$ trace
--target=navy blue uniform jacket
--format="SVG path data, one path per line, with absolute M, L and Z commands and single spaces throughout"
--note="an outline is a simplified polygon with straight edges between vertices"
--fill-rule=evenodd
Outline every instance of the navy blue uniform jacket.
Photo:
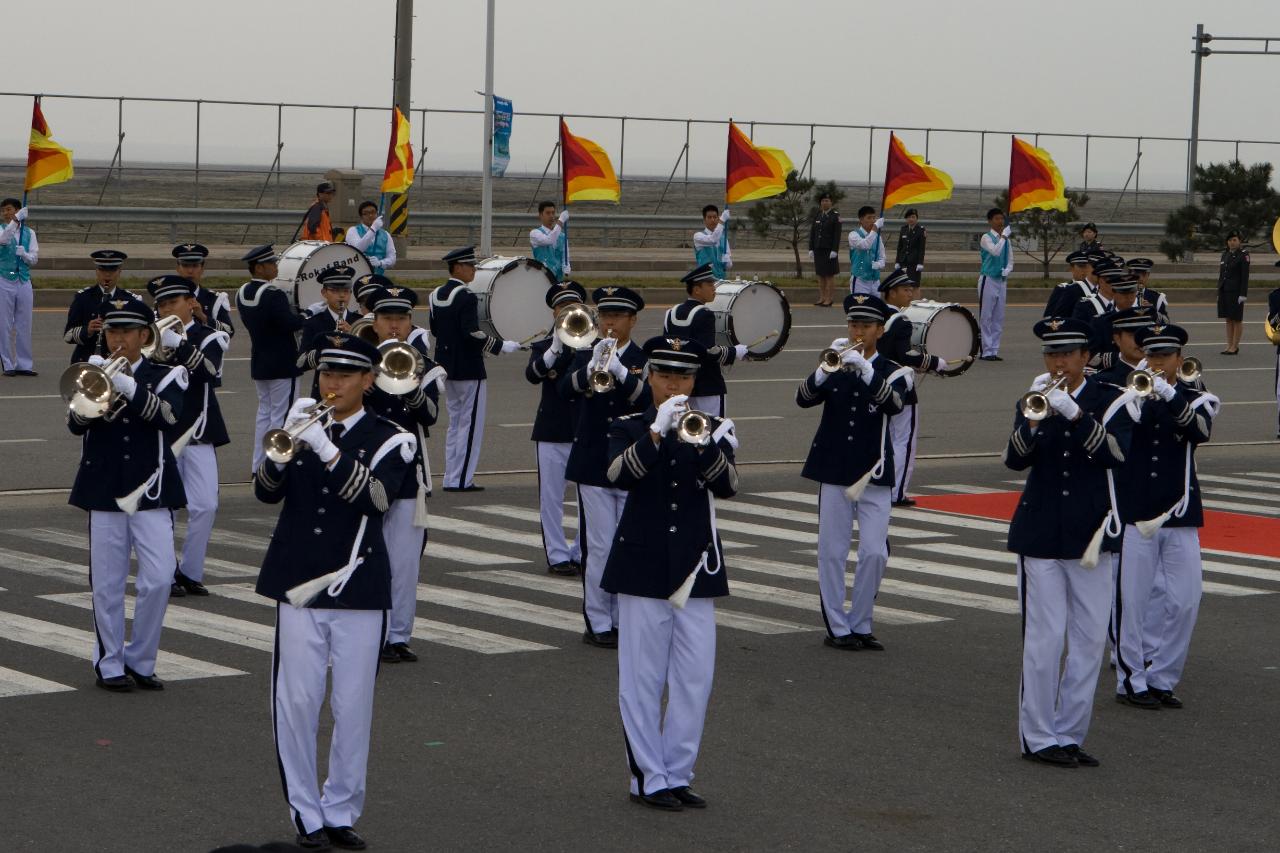
M 577 420 L 572 447 L 566 469 L 566 479 L 581 485 L 608 487 L 613 485 L 606 475 L 609 463 L 609 429 L 619 417 L 643 411 L 649 407 L 652 397 L 645 373 L 646 357 L 639 345 L 632 341 L 615 357 L 628 369 L 627 380 L 616 384 L 613 390 L 604 394 L 596 394 L 590 390 L 590 366 L 593 350 L 588 348 L 576 352 L 570 371 L 558 380 L 558 391 L 566 400 L 576 400 Z
M 524 375 L 528 382 L 540 387 L 540 398 L 530 439 L 537 442 L 560 443 L 569 443 L 573 441 L 577 414 L 577 397 L 567 398 L 561 395 L 557 388 L 560 378 L 570 369 L 575 357 L 575 350 L 564 347 L 548 368 L 543 358 L 554 340 L 549 337 L 532 343 L 530 356 Z

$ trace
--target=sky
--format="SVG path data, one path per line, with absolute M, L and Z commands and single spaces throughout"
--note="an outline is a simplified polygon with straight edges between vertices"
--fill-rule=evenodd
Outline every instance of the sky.
M 555 141 L 555 120 L 521 114 L 535 112 L 665 117 L 681 122 L 626 122 L 607 119 L 573 119 L 571 129 L 604 145 L 623 174 L 667 174 L 675 165 L 685 140 L 685 119 L 803 123 L 803 128 L 755 127 L 756 142 L 785 148 L 798 166 L 809 150 L 809 123 L 1186 137 L 1189 131 L 1195 25 L 1220 35 L 1280 36 L 1280 4 L 1270 0 L 1146 0 L 1081 0 L 987 5 L 931 0 L 901 3 L 651 0 L 497 0 L 495 92 L 515 101 L 511 170 L 541 172 Z M 60 22 L 41 37 L 7 41 L 4 92 L 340 104 L 343 110 L 284 110 L 283 165 L 351 165 L 353 105 L 387 108 L 391 98 L 395 0 L 279 2 L 160 0 L 44 0 L 19 6 L 18 16 Z M 479 109 L 483 103 L 485 8 L 483 0 L 418 0 L 415 8 L 413 107 Z M 1204 61 L 1200 136 L 1280 141 L 1280 114 L 1271 103 L 1280 75 L 1277 57 L 1212 56 Z M 275 107 L 201 107 L 201 161 L 269 164 L 277 149 Z M 189 104 L 129 104 L 124 108 L 127 159 L 190 162 L 195 154 L 195 108 Z M 84 158 L 109 159 L 116 143 L 116 104 L 47 98 L 43 109 L 57 139 Z M 882 171 L 887 137 L 862 130 L 818 130 L 813 151 L 814 176 L 854 180 Z M 964 184 L 1007 170 L 1007 136 L 989 137 L 981 151 L 977 136 L 935 132 L 929 137 L 929 158 Z M 483 135 L 479 116 L 430 115 L 426 125 L 427 169 L 479 170 Z M 1143 143 L 1143 186 L 1178 188 L 1185 168 L 1185 143 Z M 1089 182 L 1120 185 L 1136 160 L 1135 142 L 1090 142 Z M 694 124 L 690 133 L 689 173 L 716 177 L 723 173 L 724 125 Z M 376 172 L 385 162 L 387 115 L 370 110 L 356 117 L 355 166 Z M 30 110 L 29 98 L 0 96 L 0 158 L 23 158 Z M 1045 136 L 1039 142 L 1053 153 L 1070 186 L 1084 178 L 1084 141 Z M 1242 145 L 1241 160 L 1280 160 L 1279 145 Z M 1234 146 L 1201 144 L 1201 161 L 1229 159 Z M 925 134 L 903 132 L 908 147 L 923 155 Z

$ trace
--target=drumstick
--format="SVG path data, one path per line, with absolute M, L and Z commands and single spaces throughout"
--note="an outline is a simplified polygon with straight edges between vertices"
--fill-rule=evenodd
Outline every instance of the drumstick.
M 750 349 L 775 337 L 779 336 L 779 330 L 774 330 L 746 346 Z
M 528 349 L 528 344 L 535 340 L 547 335 L 548 330 L 544 329 L 539 331 L 527 338 L 519 342 L 520 348 L 523 349 Z

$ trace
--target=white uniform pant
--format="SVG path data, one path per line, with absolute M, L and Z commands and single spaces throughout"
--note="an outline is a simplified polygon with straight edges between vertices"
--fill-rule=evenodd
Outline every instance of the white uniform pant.
M 687 404 L 689 409 L 704 412 L 719 417 L 724 417 L 725 401 L 725 395 L 690 396 Z
M 131 516 L 122 512 L 90 511 L 90 581 L 96 642 L 93 652 L 93 664 L 98 677 L 107 678 L 123 675 L 125 665 L 145 677 L 154 674 L 164 615 L 172 582 L 175 563 L 172 514 L 168 508 L 138 511 Z M 131 639 L 125 644 L 125 599 L 131 548 L 137 555 L 138 569 L 135 581 L 136 596 Z
M 448 413 L 448 424 L 445 447 L 445 467 L 443 485 L 448 488 L 466 487 L 472 485 L 479 458 L 482 443 L 486 410 L 487 384 L 485 380 L 448 380 L 444 381 Z
M 1019 718 L 1020 745 L 1025 754 L 1053 746 L 1083 745 L 1090 723 L 1094 694 L 1105 644 L 1112 594 L 1111 553 L 1102 553 L 1095 569 L 1083 568 L 1078 560 L 1020 557 L 1018 582 L 1023 624 L 1023 652 Z M 1064 643 L 1067 657 L 1063 663 Z
M 713 679 L 716 643 L 714 598 L 691 598 L 682 610 L 664 600 L 619 594 L 619 645 L 618 649 L 619 703 L 623 722 L 632 793 L 652 794 L 663 789 L 690 785 L 701 739 Z M 663 717 L 663 688 L 667 691 L 666 713 Z
M 850 276 L 850 292 L 853 294 L 866 294 L 879 296 L 879 279 L 864 279 Z
M 33 289 L 29 279 L 12 280 L 0 275 L 0 363 L 4 370 L 31 370 L 33 365 L 31 337 L 32 331 Z M 11 335 L 15 349 L 11 349 Z
M 909 483 L 913 474 L 916 458 L 918 427 L 918 404 L 905 405 L 900 413 L 891 417 L 889 423 L 889 432 L 893 452 L 895 479 L 895 485 L 892 491 L 893 501 L 900 501 L 906 498 Z
M 417 588 L 426 530 L 413 526 L 416 504 L 415 498 L 400 498 L 392 501 L 383 518 L 383 534 L 389 558 L 391 582 L 391 609 L 389 613 L 386 643 L 407 643 L 412 635 L 417 603 Z
M 1132 526 L 1126 526 L 1124 544 L 1124 571 L 1129 571 L 1131 563 L 1140 561 L 1152 566 L 1150 586 L 1137 602 L 1142 602 L 1143 612 L 1135 617 L 1141 619 L 1142 658 L 1137 658 L 1139 667 L 1151 662 L 1145 673 L 1145 686 L 1172 691 L 1181 680 L 1202 594 L 1202 563 L 1198 528 L 1189 527 L 1163 527 L 1149 540 L 1144 540 Z M 1129 653 L 1122 645 L 1121 650 L 1129 659 Z
M 828 634 L 835 637 L 856 633 L 865 634 L 872 633 L 873 607 L 888 559 L 888 530 L 891 507 L 891 488 L 869 484 L 858 501 L 853 503 L 846 497 L 844 485 L 821 484 L 819 494 L 818 576 L 823 618 Z M 857 519 L 859 541 L 850 610 L 845 609 L 847 563 L 855 515 Z
M 354 826 L 363 809 L 375 680 L 386 619 L 386 611 L 299 608 L 283 603 L 277 605 L 276 637 L 273 656 L 272 707 L 273 735 L 287 803 L 297 832 L 306 834 L 327 826 Z M 329 698 L 334 723 L 327 770 L 323 791 L 317 789 L 317 734 L 330 668 L 333 678 Z
M 979 321 L 981 340 L 981 356 L 997 355 L 999 350 L 1005 313 L 1007 280 L 983 275 L 978 278 Z
M 282 427 L 289 410 L 297 396 L 297 379 L 281 379 L 253 380 L 258 398 L 258 406 L 255 421 L 251 478 L 256 472 L 265 457 L 262 447 L 263 436 L 269 429 Z
M 585 544 L 583 552 L 585 560 L 583 576 L 584 596 L 583 611 L 587 629 L 597 634 L 613 630 L 618 623 L 618 596 L 601 589 L 600 584 L 613 542 L 625 505 L 627 493 L 621 489 L 583 485 L 579 489 L 579 502 L 582 512 L 582 526 L 579 532 L 579 541 Z
M 578 541 L 567 541 L 564 529 L 565 477 L 567 462 L 572 446 L 572 442 L 535 442 L 539 491 L 541 530 L 548 566 L 581 559 L 581 552 Z
M 219 502 L 217 458 L 214 446 L 210 444 L 188 444 L 176 460 L 177 466 L 187 499 L 187 527 L 179 567 L 183 574 L 196 581 L 203 581 L 205 560 Z

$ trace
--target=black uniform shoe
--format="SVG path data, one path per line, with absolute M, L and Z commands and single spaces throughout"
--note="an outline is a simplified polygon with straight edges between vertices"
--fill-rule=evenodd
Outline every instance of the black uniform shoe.
M 688 786 L 680 786 L 669 789 L 671 794 L 684 806 L 688 808 L 706 808 L 706 800 L 698 795 Z
M 553 575 L 562 576 L 575 576 L 579 571 L 571 561 L 562 561 L 558 563 L 548 565 L 548 573 Z
M 863 649 L 875 651 L 883 651 L 885 647 L 872 633 L 860 634 L 855 633 L 851 635 L 860 641 Z
M 202 582 L 192 579 L 184 574 L 179 570 L 175 570 L 174 585 L 182 588 L 185 594 L 189 594 L 195 596 L 209 596 L 209 592 Z
M 680 811 L 684 809 L 684 804 L 669 790 L 663 789 L 650 794 L 630 794 L 631 801 L 653 808 L 670 811 Z
M 569 563 L 573 568 L 575 575 L 582 575 L 584 570 L 583 564 L 577 560 L 570 560 Z
M 3 375 L 7 377 L 12 377 L 17 375 L 17 371 L 13 369 L 3 370 Z
M 392 647 L 390 643 L 384 643 L 380 653 L 380 661 L 383 663 L 391 664 L 400 662 L 400 657 Z
M 356 850 L 364 850 L 367 846 L 366 841 L 349 826 L 339 827 L 332 827 L 324 826 L 324 831 L 332 845 L 341 849 Z
M 824 645 L 843 650 L 857 651 L 863 648 L 862 642 L 855 634 L 848 634 L 834 637 L 830 636 L 824 637 Z
M 158 691 L 164 689 L 164 683 L 154 675 L 142 675 L 126 665 L 125 670 L 126 675 L 131 678 L 137 688 L 143 690 L 149 690 Z
M 1035 752 L 1023 753 L 1022 757 L 1027 760 L 1065 769 L 1077 768 L 1079 765 L 1075 757 L 1059 746 L 1053 745 Z
M 187 593 L 186 589 L 175 580 L 171 585 L 170 598 L 186 597 Z
M 132 690 L 134 685 L 132 680 L 126 675 L 105 678 L 101 677 L 97 677 L 95 682 L 97 687 L 113 692 L 128 692 Z
M 916 500 L 909 498 L 904 498 L 902 499 L 891 503 L 892 507 L 913 507 L 917 505 Z
M 20 376 L 26 376 L 33 377 L 38 376 L 38 372 L 31 370 L 17 370 L 16 373 Z
M 457 487 L 443 487 L 443 491 L 448 492 L 477 492 L 484 491 L 484 487 L 473 484 L 472 485 Z
M 305 850 L 318 850 L 323 851 L 331 849 L 329 838 L 324 829 L 318 829 L 313 832 L 305 835 L 301 834 L 297 835 L 295 841 L 296 845 Z
M 404 642 L 389 644 L 391 649 L 400 661 L 407 662 L 418 662 L 418 655 Z
M 992 362 L 999 362 L 1003 361 L 1002 357 L 995 355 L 991 355 L 987 356 L 980 356 L 980 360 Z
M 1148 687 L 1148 693 L 1157 699 L 1161 706 L 1169 708 L 1179 709 L 1183 707 L 1183 703 L 1179 698 L 1174 695 L 1172 691 Z
M 1142 709 L 1151 710 L 1158 710 L 1162 707 L 1160 701 L 1148 691 L 1143 691 L 1135 693 L 1120 693 L 1116 694 L 1116 701 L 1121 704 L 1125 704 Z
M 618 644 L 618 637 L 616 629 L 598 633 L 588 630 L 583 633 L 583 642 L 587 644 L 602 648 L 617 648 Z
M 1085 751 L 1077 745 L 1072 744 L 1062 748 L 1068 755 L 1075 759 L 1078 765 L 1085 767 L 1096 767 L 1100 766 L 1100 761 Z

